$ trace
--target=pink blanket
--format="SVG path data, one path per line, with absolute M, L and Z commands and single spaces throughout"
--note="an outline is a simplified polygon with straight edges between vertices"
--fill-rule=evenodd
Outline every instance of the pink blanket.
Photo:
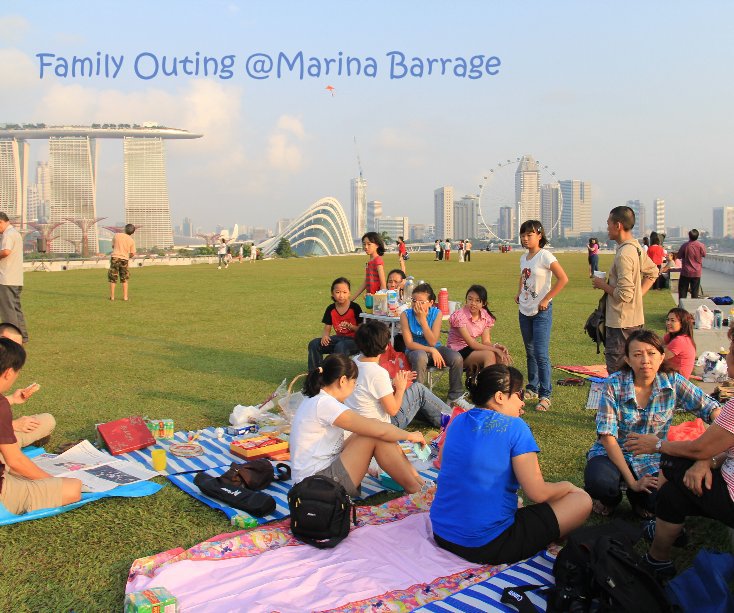
M 127 592 L 162 586 L 167 588 L 178 597 L 182 611 L 216 611 L 281 612 L 328 609 L 395 590 L 405 589 L 416 584 L 432 582 L 435 578 L 453 574 L 474 566 L 434 545 L 428 513 L 412 514 L 400 520 L 380 525 L 368 525 L 356 529 L 336 549 L 320 550 L 304 545 L 285 546 L 250 557 L 214 560 L 183 560 L 161 568 L 154 578 L 137 575 L 127 586 Z

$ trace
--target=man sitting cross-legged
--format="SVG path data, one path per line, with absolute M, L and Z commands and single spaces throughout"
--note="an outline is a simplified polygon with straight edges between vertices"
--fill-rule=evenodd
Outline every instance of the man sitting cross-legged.
M 48 440 L 56 425 L 55 417 L 48 413 L 32 415 L 19 417 L 13 420 L 13 429 L 18 443 L 21 448 L 34 444 L 42 447 Z M 27 387 L 15 390 L 13 394 L 5 396 L 10 405 L 24 404 L 40 387 L 38 384 L 34 383 Z M 8 323 L 0 323 L 0 337 L 7 338 L 22 345 L 22 336 L 20 331 L 15 325 Z
M 13 430 L 12 415 L 9 400 L 4 396 L 0 396 L 0 501 L 9 512 L 19 514 L 34 510 L 59 506 L 78 501 L 81 496 L 81 483 L 78 479 L 54 478 L 40 468 L 22 452 Z M 0 394 L 7 392 L 12 386 L 25 362 L 26 355 L 22 346 L 7 338 L 0 338 Z

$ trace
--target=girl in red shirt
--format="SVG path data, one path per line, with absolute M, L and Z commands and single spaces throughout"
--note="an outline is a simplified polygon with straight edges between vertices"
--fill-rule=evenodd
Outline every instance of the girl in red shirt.
M 658 233 L 653 231 L 650 235 L 650 245 L 647 251 L 648 256 L 658 268 L 659 272 L 661 269 L 665 255 L 665 251 L 659 242 L 661 242 Z M 660 273 L 653 287 L 655 289 L 664 289 L 665 285 L 663 276 Z
M 694 320 L 692 315 L 684 309 L 674 308 L 668 312 L 666 320 L 666 334 L 663 339 L 665 347 L 665 361 L 667 365 L 687 379 L 690 379 L 696 357 L 696 346 L 693 338 Z
M 384 263 L 381 256 L 385 253 L 385 247 L 382 238 L 375 232 L 368 232 L 362 236 L 362 243 L 365 253 L 369 256 L 369 260 L 366 266 L 365 280 L 355 295 L 355 299 L 361 295 L 364 290 L 373 294 L 382 289 L 386 289 L 386 278 L 384 270 Z

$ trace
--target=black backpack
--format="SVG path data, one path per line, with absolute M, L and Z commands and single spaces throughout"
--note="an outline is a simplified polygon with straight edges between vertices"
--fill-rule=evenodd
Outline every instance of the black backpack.
M 241 485 L 237 485 L 221 477 L 214 477 L 207 475 L 203 472 L 199 472 L 194 479 L 195 485 L 206 495 L 221 501 L 234 508 L 242 510 L 255 517 L 262 517 L 273 513 L 276 508 L 275 498 L 264 492 L 254 491 Z
M 668 613 L 671 609 L 663 589 L 656 579 L 644 568 L 639 565 L 640 559 L 633 549 L 633 545 L 639 538 L 639 531 L 619 520 L 607 524 L 577 529 L 569 535 L 566 546 L 559 552 L 554 565 L 555 587 L 548 593 L 548 613 L 570 611 L 589 612 L 605 612 L 624 611 L 628 613 Z
M 288 493 L 288 501 L 290 513 L 290 526 L 294 537 L 303 542 L 321 549 L 334 547 L 348 536 L 350 529 L 350 510 L 352 511 L 353 521 L 356 526 L 356 511 L 344 487 L 333 479 L 318 475 L 314 475 L 306 478 L 294 486 Z
M 291 476 L 291 472 L 290 468 L 287 464 L 281 463 L 276 464 L 274 474 L 274 467 L 268 459 L 264 458 L 260 458 L 244 463 L 233 462 L 230 467 L 221 477 L 223 481 L 227 481 L 236 486 L 243 486 L 251 490 L 260 490 L 266 488 L 274 481 L 281 481 L 290 480 Z
M 607 294 L 605 293 L 600 299 L 597 307 L 589 316 L 584 326 L 584 330 L 589 337 L 597 344 L 597 354 L 600 354 L 600 345 L 605 344 L 606 338 L 606 327 L 605 323 L 606 315 Z

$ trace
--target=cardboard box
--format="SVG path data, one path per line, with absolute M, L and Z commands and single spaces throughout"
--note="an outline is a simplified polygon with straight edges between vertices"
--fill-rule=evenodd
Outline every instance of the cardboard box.
M 144 448 L 155 444 L 155 440 L 142 417 L 136 416 L 124 418 L 98 425 L 97 429 L 105 444 L 112 455 L 116 455 Z
M 166 588 L 160 587 L 156 587 L 126 595 L 124 605 L 124 613 L 178 613 L 178 608 L 177 599 Z
M 257 436 L 233 441 L 230 445 L 230 452 L 234 455 L 249 460 L 270 456 L 272 454 L 287 451 L 289 447 L 289 443 L 277 437 L 268 435 Z
M 171 419 L 165 418 L 167 419 L 147 419 L 146 422 L 148 428 L 155 439 L 173 439 L 175 431 L 174 428 L 174 421 Z

